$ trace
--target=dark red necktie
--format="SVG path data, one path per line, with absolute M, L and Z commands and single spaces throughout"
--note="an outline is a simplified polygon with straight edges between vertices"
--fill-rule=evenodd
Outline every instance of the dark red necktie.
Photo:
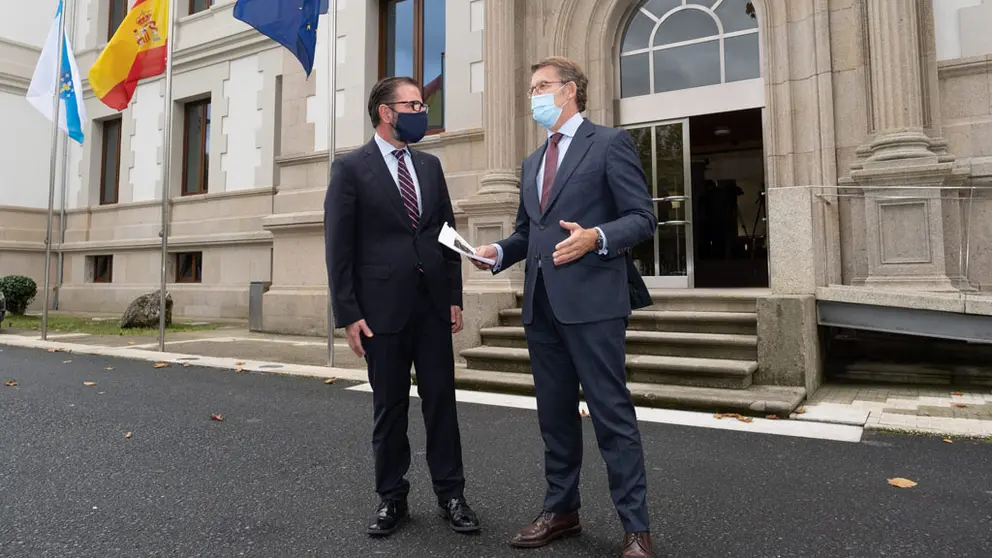
M 412 227 L 416 230 L 419 220 L 419 208 L 417 200 L 416 190 L 411 176 L 405 162 L 405 150 L 394 150 L 393 155 L 398 159 L 398 179 L 401 196 L 411 222 Z
M 546 152 L 546 157 L 541 196 L 541 211 L 544 212 L 547 203 L 549 199 L 557 170 L 558 162 L 558 145 L 564 135 L 560 133 L 556 133 L 551 136 Z

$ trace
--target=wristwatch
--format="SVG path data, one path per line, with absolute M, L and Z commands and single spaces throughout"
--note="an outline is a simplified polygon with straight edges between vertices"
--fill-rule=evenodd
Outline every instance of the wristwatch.
M 602 233 L 598 230 L 597 229 L 596 251 L 598 252 L 603 250 L 603 247 L 604 241 Z

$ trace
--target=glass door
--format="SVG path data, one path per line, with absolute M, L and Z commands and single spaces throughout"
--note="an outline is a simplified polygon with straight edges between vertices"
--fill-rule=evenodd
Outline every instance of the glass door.
M 693 274 L 692 201 L 688 119 L 627 127 L 639 155 L 643 169 L 647 177 L 647 184 L 658 220 L 658 230 L 652 239 L 634 247 L 632 252 L 633 262 L 649 288 L 693 288 Z

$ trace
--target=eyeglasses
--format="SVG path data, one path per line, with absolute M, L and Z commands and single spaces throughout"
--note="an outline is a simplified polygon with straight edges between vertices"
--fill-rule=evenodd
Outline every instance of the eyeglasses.
M 405 105 L 410 108 L 414 112 L 428 112 L 429 108 L 426 104 L 420 101 L 398 101 L 400 102 L 387 103 L 383 103 L 392 108 L 393 105 Z
M 529 90 L 529 95 L 532 96 L 538 93 L 542 93 L 547 91 L 550 85 L 555 84 L 564 84 L 569 82 L 559 81 L 545 81 L 539 82 L 536 86 L 532 86 Z

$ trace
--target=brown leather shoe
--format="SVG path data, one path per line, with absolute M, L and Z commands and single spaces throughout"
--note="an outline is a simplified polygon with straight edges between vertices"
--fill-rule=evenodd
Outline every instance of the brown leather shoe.
M 562 514 L 546 511 L 541 513 L 533 522 L 525 527 L 511 539 L 510 545 L 517 548 L 535 548 L 544 546 L 557 539 L 577 535 L 581 532 L 581 528 L 578 511 Z
M 652 558 L 653 554 L 651 538 L 649 532 L 641 532 L 639 533 L 625 533 L 623 540 L 623 549 L 622 558 Z

